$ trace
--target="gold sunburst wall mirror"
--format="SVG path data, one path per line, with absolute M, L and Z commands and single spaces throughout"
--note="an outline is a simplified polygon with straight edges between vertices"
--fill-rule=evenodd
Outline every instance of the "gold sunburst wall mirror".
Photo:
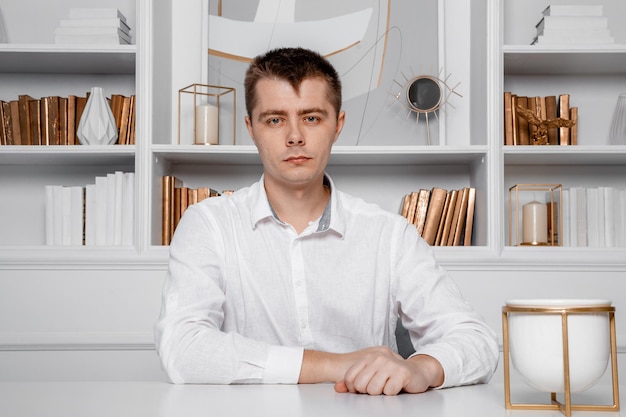
M 450 98 L 453 94 L 459 97 L 463 96 L 456 91 L 460 83 L 453 86 L 448 85 L 449 74 L 445 79 L 430 75 L 412 75 L 408 77 L 402 73 L 403 81 L 394 80 L 394 84 L 398 86 L 400 90 L 391 94 L 394 99 L 391 104 L 400 103 L 403 109 L 407 112 L 406 117 L 408 119 L 414 115 L 416 124 L 420 124 L 420 119 L 424 119 L 426 126 L 427 144 L 431 146 L 430 124 L 432 118 L 439 121 L 439 111 L 445 111 L 446 106 L 454 107 L 450 102 Z

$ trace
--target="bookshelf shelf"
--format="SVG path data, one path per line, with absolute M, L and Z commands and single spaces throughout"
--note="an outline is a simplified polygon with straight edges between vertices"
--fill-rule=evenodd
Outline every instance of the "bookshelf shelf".
M 0 73 L 90 74 L 135 74 L 136 45 L 89 46 L 77 45 L 33 44 L 0 44 Z
M 486 146 L 452 147 L 405 146 L 335 146 L 331 154 L 329 165 L 396 165 L 419 164 L 433 165 L 440 164 L 458 164 L 463 165 L 478 162 L 484 159 L 488 152 Z M 156 158 L 174 163 L 207 164 L 205 163 L 224 164 L 257 165 L 261 164 L 256 148 L 252 145 L 233 146 L 229 145 L 206 146 L 184 145 L 177 146 L 165 145 L 153 145 L 152 151 Z
M 64 146 L 30 146 L 16 145 L 14 146 L 0 146 L 0 165 L 116 165 L 124 165 L 133 164 L 135 159 L 136 145 L 85 146 L 80 145 Z
M 623 74 L 626 70 L 626 45 L 622 44 L 603 46 L 546 46 L 524 45 L 503 45 L 504 67 L 504 73 L 511 75 L 525 74 L 529 75 L 536 74 L 541 75 L 606 74 Z
M 626 164 L 626 146 L 503 146 L 504 165 L 576 165 L 581 166 L 592 165 L 621 165 Z

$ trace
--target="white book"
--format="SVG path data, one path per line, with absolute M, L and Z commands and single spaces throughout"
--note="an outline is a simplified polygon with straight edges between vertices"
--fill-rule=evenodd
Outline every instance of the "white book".
M 116 198 L 116 185 L 115 174 L 109 173 L 106 177 L 106 195 L 107 193 L 106 202 L 106 224 L 105 228 L 106 230 L 105 234 L 106 238 L 106 245 L 114 245 L 115 230 Z
M 73 186 L 68 188 L 70 189 L 70 201 L 71 223 L 70 228 L 71 232 L 70 239 L 70 245 L 75 246 L 83 246 L 84 226 L 84 188 L 80 186 Z
M 582 187 L 577 187 L 577 230 L 577 246 L 582 247 L 587 246 L 587 200 L 586 189 Z
M 54 223 L 55 219 L 54 206 L 54 186 L 50 185 L 46 185 L 44 188 L 45 194 L 45 239 L 46 245 L 54 245 Z
M 536 37 L 533 44 L 614 44 L 615 42 L 608 29 L 571 30 L 565 29 L 554 29 L 550 30 L 545 30 Z
M 107 217 L 107 209 L 108 205 L 107 198 L 107 178 L 103 176 L 95 178 L 96 198 L 96 245 L 101 246 L 106 245 Z
M 597 216 L 595 220 L 597 225 L 598 235 L 598 247 L 605 247 L 605 199 L 605 191 L 604 187 L 597 187 Z
M 561 244 L 563 247 L 567 247 L 571 246 L 570 237 L 570 203 L 569 199 L 570 197 L 570 193 L 568 189 L 563 189 L 561 193 L 562 194 L 561 209 L 562 218 L 561 221 Z
M 129 34 L 130 32 L 130 27 L 122 19 L 116 18 L 83 18 L 79 19 L 60 19 L 59 27 L 67 28 L 104 27 L 110 27 L 117 28 L 121 29 L 124 33 Z
M 130 43 L 131 39 L 130 36 L 121 29 L 117 27 L 59 27 L 54 30 L 55 38 L 70 37 L 80 38 L 86 36 L 116 36 Z
M 63 245 L 63 216 L 64 212 L 63 201 L 63 186 L 53 186 L 53 202 L 54 222 L 53 227 L 54 245 L 58 246 Z
M 604 215 L 602 220 L 604 224 L 604 246 L 608 248 L 615 247 L 615 188 L 611 187 L 599 187 L 603 190 L 604 202 Z
M 88 184 L 85 188 L 85 246 L 92 246 L 96 245 L 97 216 L 96 189 L 96 184 Z
M 125 22 L 126 22 L 126 18 L 120 10 L 115 8 L 69 8 L 69 18 L 72 19 L 97 18 L 118 18 Z
M 601 16 L 544 16 L 536 26 L 537 34 L 541 33 L 545 29 L 549 30 L 570 29 L 578 30 L 581 29 L 608 29 L 608 18 Z
M 626 247 L 626 189 L 617 189 L 615 195 L 614 203 L 615 203 L 614 209 L 615 211 L 615 247 Z
M 578 188 L 573 187 L 569 189 L 569 203 L 570 231 L 570 246 L 574 247 L 578 246 L 578 232 L 577 228 L 578 222 L 578 216 L 577 212 L 578 202 Z
M 118 35 L 55 35 L 55 44 L 60 45 L 128 45 L 132 42 Z
M 71 208 L 72 210 L 72 204 L 71 187 L 61 187 L 62 211 L 62 245 L 67 246 L 71 244 L 71 237 L 72 215 Z
M 121 171 L 117 171 L 113 174 L 114 182 L 114 190 L 115 194 L 114 201 L 114 208 L 113 245 L 119 246 L 122 245 L 123 223 L 123 203 L 124 173 Z
M 134 186 L 135 176 L 134 172 L 124 173 L 123 196 L 122 221 L 122 245 L 127 246 L 133 245 L 134 241 Z
M 603 5 L 557 5 L 551 4 L 544 9 L 542 13 L 545 16 L 603 16 Z
M 598 219 L 597 219 L 599 214 L 598 209 L 598 190 L 595 188 L 588 188 L 586 191 L 586 203 L 587 210 L 586 214 L 587 220 L 587 247 L 599 247 Z

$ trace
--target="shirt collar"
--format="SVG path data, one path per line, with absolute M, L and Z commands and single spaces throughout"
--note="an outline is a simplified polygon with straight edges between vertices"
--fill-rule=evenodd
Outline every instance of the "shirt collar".
M 331 192 L 331 196 L 319 221 L 316 232 L 323 232 L 329 230 L 333 230 L 343 237 L 345 227 L 344 222 L 339 209 L 338 193 L 335 188 L 334 183 L 328 174 L 324 174 L 324 185 L 328 186 Z M 264 176 L 262 175 L 259 181 L 252 186 L 252 196 L 251 219 L 252 227 L 256 228 L 257 224 L 267 219 L 274 219 L 280 222 L 268 199 L 264 185 Z

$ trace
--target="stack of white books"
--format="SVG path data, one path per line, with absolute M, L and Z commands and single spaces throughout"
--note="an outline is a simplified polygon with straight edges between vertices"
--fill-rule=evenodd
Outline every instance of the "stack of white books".
M 126 18 L 118 9 L 112 8 L 69 8 L 69 19 L 62 19 L 55 31 L 55 44 L 103 45 L 124 45 L 132 43 L 131 30 L 127 23 Z
M 536 26 L 537 35 L 531 44 L 544 45 L 567 44 L 588 45 L 614 44 L 615 41 L 610 32 L 607 19 L 603 14 L 603 5 L 549 5 L 543 12 L 543 17 Z
M 116 171 L 105 176 L 99 176 L 95 178 L 95 183 L 79 186 L 45 185 L 46 245 L 105 246 L 129 246 L 133 244 L 134 226 L 134 201 L 135 197 L 134 172 Z

